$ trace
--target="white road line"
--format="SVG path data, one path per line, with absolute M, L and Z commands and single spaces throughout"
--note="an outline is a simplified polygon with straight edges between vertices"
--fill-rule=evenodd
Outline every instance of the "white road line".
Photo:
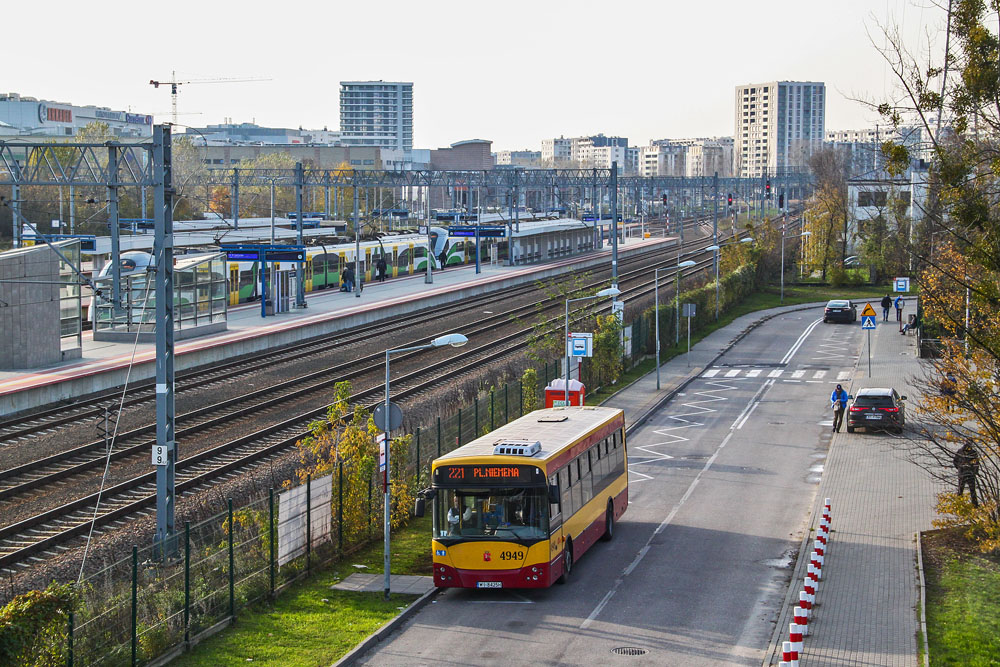
M 783 373 L 784 371 L 781 369 L 777 369 L 769 372 L 767 377 L 772 378 L 776 378 L 780 377 Z
M 756 377 L 760 375 L 762 371 L 761 369 L 752 369 L 747 372 L 747 377 L 750 378 Z
M 725 375 L 726 378 L 730 378 L 738 376 L 741 371 L 739 369 L 735 369 L 727 372 Z
M 805 372 L 804 370 L 797 370 L 792 373 L 791 378 L 796 379 L 800 378 L 804 376 Z
M 682 497 L 666 517 L 651 534 L 644 545 L 633 560 L 617 579 L 612 587 L 581 625 L 581 630 L 589 627 L 618 590 L 626 577 L 638 566 L 650 549 L 652 541 L 671 523 L 676 515 L 689 498 L 705 473 L 711 466 L 721 451 L 736 432 L 731 430 L 723 440 L 713 454 L 707 461 L 690 485 Z
M 842 371 L 838 373 L 837 378 L 838 381 L 841 381 L 850 379 L 851 373 L 850 371 Z
M 786 365 L 802 345 L 810 333 L 821 323 L 822 319 L 818 319 L 806 328 L 806 329 L 795 342 L 782 359 L 780 363 Z
M 813 378 L 814 380 L 818 380 L 824 378 L 827 372 L 827 371 L 823 370 L 819 370 L 815 372 L 814 371 Z
M 710 369 L 703 373 L 702 377 L 708 378 L 712 378 L 713 377 L 719 373 L 721 369 Z
M 630 564 L 615 581 L 612 587 L 581 625 L 581 630 L 589 627 L 616 593 L 627 576 L 638 566 L 650 549 L 653 539 L 661 533 L 672 521 L 681 508 L 690 497 L 703 476 L 710 468 L 720 453 L 738 429 L 744 423 L 758 403 L 760 398 L 767 388 L 774 384 L 774 380 L 767 380 L 751 399 L 747 406 L 731 427 L 729 432 L 692 482 L 679 501 L 649 537 L 644 545 Z M 807 336 L 822 320 L 815 320 L 789 350 L 783 359 L 782 363 L 787 363 L 802 344 Z

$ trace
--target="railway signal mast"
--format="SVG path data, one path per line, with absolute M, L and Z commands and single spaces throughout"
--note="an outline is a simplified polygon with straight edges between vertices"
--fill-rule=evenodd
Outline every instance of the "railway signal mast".
M 176 75 L 174 70 L 170 81 L 149 80 L 149 84 L 158 89 L 162 85 L 166 86 L 169 85 L 171 90 L 172 116 L 172 123 L 176 125 L 178 121 L 177 99 L 180 85 L 200 84 L 229 83 L 236 83 L 262 81 L 267 81 L 271 79 L 267 78 L 256 77 L 252 78 L 229 78 L 197 79 L 178 81 Z

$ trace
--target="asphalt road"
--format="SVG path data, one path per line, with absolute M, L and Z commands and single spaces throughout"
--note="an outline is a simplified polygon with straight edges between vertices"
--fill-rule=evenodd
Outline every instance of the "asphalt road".
M 610 543 L 599 542 L 575 564 L 570 583 L 540 591 L 446 590 L 389 639 L 364 657 L 366 665 L 681 665 L 760 664 L 774 628 L 822 470 L 830 440 L 829 396 L 838 378 L 846 378 L 863 350 L 860 326 L 821 324 L 821 309 L 785 314 L 761 325 L 629 437 L 631 503 Z M 646 650 L 641 656 L 623 656 L 611 652 L 623 646 Z

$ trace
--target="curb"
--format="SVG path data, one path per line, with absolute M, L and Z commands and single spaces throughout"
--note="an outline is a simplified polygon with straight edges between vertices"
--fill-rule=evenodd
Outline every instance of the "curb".
M 396 616 L 370 635 L 353 649 L 332 665 L 332 667 L 345 667 L 356 664 L 361 657 L 371 649 L 385 639 L 438 594 L 440 590 L 436 587 L 421 596 Z
M 921 534 L 918 530 L 916 534 L 916 560 L 918 575 L 919 597 L 920 608 L 919 621 L 919 625 L 922 637 L 923 653 L 922 666 L 929 667 L 929 641 L 927 632 L 926 617 L 926 591 L 924 570 L 922 558 L 922 543 Z
M 682 380 L 678 386 L 668 391 L 664 396 L 631 422 L 626 428 L 626 436 L 648 420 L 650 416 L 661 408 L 683 390 L 707 368 L 728 352 L 753 330 L 765 322 L 777 316 L 788 313 L 812 309 L 818 306 L 822 306 L 823 301 L 791 307 L 779 307 L 772 310 L 778 311 L 763 316 L 748 325 L 721 349 L 705 366 L 697 367 L 692 367 L 695 371 Z M 621 393 L 646 376 L 642 376 L 605 399 L 606 402 Z

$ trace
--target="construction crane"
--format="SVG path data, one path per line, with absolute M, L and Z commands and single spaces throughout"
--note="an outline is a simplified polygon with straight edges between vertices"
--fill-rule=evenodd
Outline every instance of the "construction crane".
M 182 85 L 199 84 L 230 83 L 268 81 L 272 79 L 259 77 L 251 78 L 226 78 L 204 79 L 197 79 L 178 81 L 174 70 L 170 81 L 149 80 L 149 84 L 158 89 L 162 85 L 169 85 L 171 89 L 172 115 L 172 120 L 173 124 L 177 124 L 178 120 L 177 101 L 178 91 L 178 87 Z

